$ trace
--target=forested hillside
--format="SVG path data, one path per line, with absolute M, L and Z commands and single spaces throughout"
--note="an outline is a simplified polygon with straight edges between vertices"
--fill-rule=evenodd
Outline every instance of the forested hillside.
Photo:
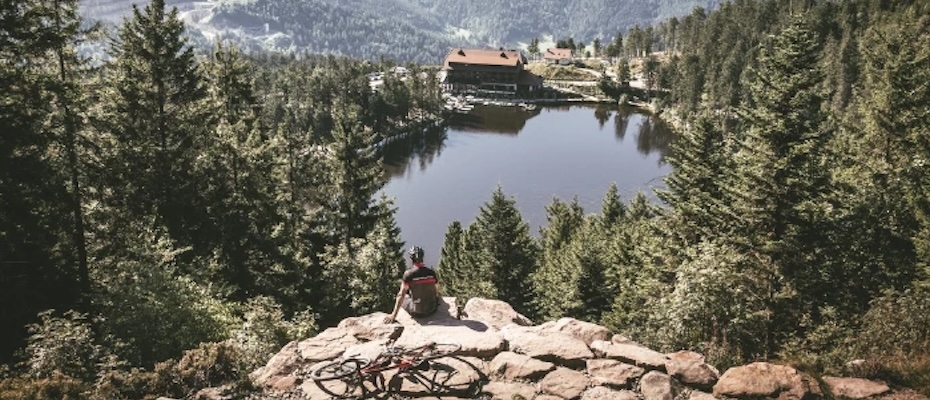
M 501 46 L 513 48 L 536 37 L 551 36 L 555 39 L 569 37 L 589 43 L 596 38 L 607 38 L 636 26 L 649 26 L 668 17 L 684 15 L 696 7 L 711 10 L 720 0 L 654 0 L 636 1 L 586 0 L 582 1 L 552 0 L 525 2 L 502 1 L 386 0 L 381 1 L 365 0 L 342 1 L 330 0 L 267 0 L 198 2 L 175 0 L 185 20 L 190 27 L 213 39 L 227 39 L 247 50 L 267 50 L 338 54 L 373 60 L 383 57 L 403 62 L 439 63 L 450 46 Z M 127 0 L 87 0 L 81 2 L 85 17 L 112 20 L 129 13 L 131 2 Z

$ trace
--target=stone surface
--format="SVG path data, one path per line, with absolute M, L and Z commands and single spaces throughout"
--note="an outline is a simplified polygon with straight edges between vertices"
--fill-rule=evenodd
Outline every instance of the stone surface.
M 552 332 L 566 334 L 581 340 L 587 345 L 597 340 L 609 341 L 614 334 L 608 328 L 595 324 L 566 317 L 553 322 L 547 322 L 537 327 L 541 331 Z
M 491 375 L 495 378 L 506 380 L 535 380 L 544 376 L 556 368 L 554 364 L 532 358 L 528 356 L 511 352 L 501 352 L 491 361 L 490 365 Z
M 495 329 L 499 329 L 504 326 L 511 323 L 523 326 L 529 326 L 533 324 L 528 318 L 518 313 L 507 303 L 502 301 L 478 298 L 472 298 L 465 304 L 463 319 L 472 320 L 482 322 Z
M 666 365 L 668 358 L 663 354 L 641 346 L 633 344 L 620 344 L 603 341 L 595 341 L 591 344 L 591 348 L 598 357 L 614 359 L 641 367 L 647 370 L 654 370 L 665 371 Z
M 300 365 L 301 357 L 298 351 L 298 342 L 292 341 L 286 345 L 275 355 L 270 359 L 266 365 L 251 373 L 250 377 L 257 386 L 271 386 L 279 379 L 290 375 Z
M 807 399 L 821 396 L 822 393 L 817 382 L 810 376 L 791 367 L 761 362 L 731 368 L 722 375 L 712 391 L 715 397 L 756 398 L 776 398 L 780 400 L 792 400 Z
M 362 316 L 346 318 L 338 324 L 337 329 L 343 331 L 361 341 L 370 341 L 374 340 L 387 339 L 393 335 L 399 336 L 402 334 L 403 326 L 396 324 L 385 324 L 384 320 L 389 314 L 379 312 Z
M 560 367 L 545 376 L 539 383 L 542 392 L 560 397 L 564 399 L 575 399 L 580 397 L 590 384 L 590 380 L 582 372 Z
M 719 378 L 719 371 L 715 368 L 705 362 L 705 358 L 700 354 L 692 351 L 680 351 L 667 355 L 666 368 L 667 373 L 681 383 L 703 389 L 711 389 Z
M 586 359 L 594 358 L 594 355 L 585 343 L 575 337 L 555 332 L 540 331 L 532 327 L 523 327 L 511 324 L 503 328 L 501 332 L 508 343 L 510 351 L 557 364 L 575 368 L 583 367 Z
M 609 341 L 615 344 L 626 344 L 635 345 L 641 347 L 645 347 L 640 344 L 622 335 L 614 334 Z
M 646 372 L 643 368 L 621 362 L 621 361 L 609 359 L 592 359 L 587 361 L 587 372 L 595 384 L 621 388 L 630 388 L 635 380 L 641 377 Z
M 287 375 L 289 376 L 282 377 L 270 383 L 269 388 L 276 391 L 283 392 L 289 391 L 295 389 L 302 383 L 302 379 L 296 376 L 292 375 Z
M 347 347 L 360 342 L 356 337 L 349 332 L 338 328 L 329 328 L 313 338 L 301 341 L 296 345 L 301 358 L 309 363 L 334 359 L 343 353 Z
M 713 400 L 717 399 L 712 394 L 696 390 L 692 390 L 688 396 L 688 400 Z
M 857 378 L 848 378 L 827 376 L 822 378 L 825 384 L 827 385 L 834 396 L 839 398 L 858 399 L 862 399 L 880 396 L 890 392 L 889 386 L 880 382 Z
M 640 390 L 644 400 L 674 400 L 681 391 L 681 388 L 676 381 L 666 374 L 656 371 L 651 371 L 642 377 L 640 384 Z
M 516 400 L 520 398 L 527 400 L 534 400 L 538 391 L 535 385 L 525 383 L 507 382 L 493 381 L 483 386 L 481 393 L 489 395 L 492 400 Z
M 638 400 L 637 393 L 629 390 L 616 390 L 600 386 L 596 386 L 585 391 L 581 396 L 581 400 Z
M 613 399 L 626 400 L 711 400 L 714 396 L 699 390 L 708 390 L 719 375 L 700 354 L 684 351 L 667 355 L 656 352 L 622 336 L 614 335 L 604 327 L 570 318 L 563 318 L 537 326 L 526 326 L 531 322 L 516 313 L 505 302 L 477 299 L 469 302 L 459 317 L 455 298 L 444 298 L 438 311 L 427 318 L 413 318 L 401 311 L 392 325 L 383 323 L 387 314 L 380 312 L 347 319 L 312 338 L 288 344 L 265 365 L 250 375 L 264 393 L 251 399 L 331 399 L 334 393 L 345 394 L 346 384 L 338 380 L 321 383 L 314 382 L 309 375 L 315 368 L 339 357 L 357 356 L 376 359 L 393 337 L 395 346 L 411 348 L 431 342 L 460 344 L 461 350 L 451 356 L 428 361 L 425 368 L 405 371 L 389 370 L 363 384 L 369 398 L 381 398 L 385 395 L 381 390 L 387 387 L 402 398 L 432 398 L 450 400 L 480 397 L 507 400 Z M 769 397 L 787 400 L 794 398 L 787 394 L 799 393 L 790 387 L 792 374 L 751 375 L 745 372 L 750 382 L 767 379 L 779 382 Z M 724 393 L 729 391 L 721 376 L 714 389 Z M 732 382 L 738 382 L 741 373 L 729 371 Z M 363 389 L 355 387 L 351 396 L 362 396 Z M 757 393 L 750 389 L 732 393 Z M 754 396 L 748 394 L 729 397 Z

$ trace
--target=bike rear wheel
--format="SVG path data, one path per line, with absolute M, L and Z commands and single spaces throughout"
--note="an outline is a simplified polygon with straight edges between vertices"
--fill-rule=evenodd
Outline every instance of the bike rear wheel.
M 333 361 L 320 366 L 311 372 L 311 378 L 315 381 L 327 381 L 331 380 L 344 379 L 353 375 L 358 374 L 359 370 L 367 366 L 371 361 L 364 358 L 349 358 L 349 359 Z

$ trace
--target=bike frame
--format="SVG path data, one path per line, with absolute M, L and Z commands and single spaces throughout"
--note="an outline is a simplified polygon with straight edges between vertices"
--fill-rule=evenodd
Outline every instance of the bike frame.
M 379 374 L 382 372 L 393 369 L 397 369 L 400 371 L 404 371 L 422 362 L 421 357 L 424 352 L 435 344 L 428 344 L 423 346 L 405 351 L 405 353 L 415 352 L 412 357 L 407 357 L 403 354 L 394 355 L 387 352 L 383 353 L 368 366 L 363 368 L 359 369 L 358 373 L 362 378 L 370 375 Z

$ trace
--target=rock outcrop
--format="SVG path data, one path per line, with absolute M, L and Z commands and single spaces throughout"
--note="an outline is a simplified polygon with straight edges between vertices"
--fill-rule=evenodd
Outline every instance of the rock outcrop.
M 437 313 L 427 318 L 415 319 L 401 311 L 395 324 L 383 324 L 386 313 L 377 313 L 348 319 L 312 338 L 288 344 L 264 366 L 249 376 L 264 391 L 254 399 L 331 399 L 333 391 L 349 391 L 357 395 L 368 394 L 370 398 L 384 398 L 385 390 L 406 397 L 548 400 L 565 399 L 672 400 L 676 399 L 707 400 L 715 398 L 766 398 L 784 400 L 818 398 L 823 394 L 815 379 L 788 366 L 758 363 L 732 368 L 722 375 L 699 354 L 689 351 L 662 354 L 598 325 L 569 318 L 535 325 L 504 302 L 473 298 L 460 310 L 453 298 L 446 298 Z M 385 371 L 356 387 L 339 387 L 340 381 L 316 383 L 309 374 L 323 363 L 342 357 L 357 356 L 376 358 L 394 336 L 398 347 L 416 347 L 429 342 L 458 344 L 462 348 L 453 356 L 429 361 L 422 369 L 400 373 L 395 369 Z M 877 396 L 887 392 L 887 386 L 867 381 L 827 377 L 825 381 L 832 393 L 840 397 L 859 399 Z

